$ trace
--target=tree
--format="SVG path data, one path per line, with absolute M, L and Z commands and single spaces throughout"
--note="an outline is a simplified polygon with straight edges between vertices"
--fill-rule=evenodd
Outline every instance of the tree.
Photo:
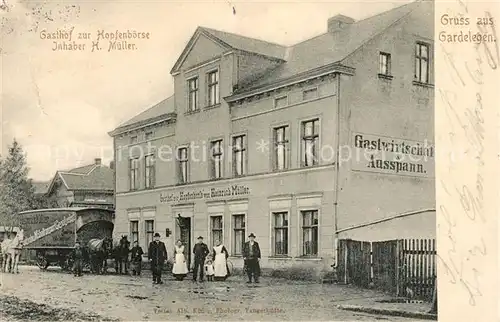
M 16 214 L 22 211 L 33 209 L 35 201 L 34 188 L 28 178 L 29 169 L 26 162 L 26 157 L 20 144 L 14 139 L 12 145 L 8 147 L 8 154 L 0 163 L 0 225 L 13 227 L 19 225 Z

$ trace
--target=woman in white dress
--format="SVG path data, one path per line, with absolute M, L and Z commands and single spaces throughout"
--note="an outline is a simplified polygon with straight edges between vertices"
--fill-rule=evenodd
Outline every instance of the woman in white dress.
M 213 267 L 214 265 L 214 281 L 221 281 L 225 280 L 228 276 L 229 271 L 227 266 L 228 250 L 223 246 L 219 240 L 217 240 L 214 247 L 213 246 L 213 251 L 212 258 L 214 258 Z
M 182 281 L 186 276 L 188 272 L 187 264 L 185 259 L 184 250 L 185 249 L 183 244 L 182 244 L 181 240 L 176 241 L 175 251 L 174 262 L 172 272 L 173 276 L 178 280 Z

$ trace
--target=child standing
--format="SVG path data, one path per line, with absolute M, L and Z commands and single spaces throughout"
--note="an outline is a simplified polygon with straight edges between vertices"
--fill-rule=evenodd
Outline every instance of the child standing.
M 213 281 L 214 273 L 213 261 L 211 257 L 212 256 L 207 256 L 204 266 L 205 268 L 205 273 L 207 277 L 207 281 Z

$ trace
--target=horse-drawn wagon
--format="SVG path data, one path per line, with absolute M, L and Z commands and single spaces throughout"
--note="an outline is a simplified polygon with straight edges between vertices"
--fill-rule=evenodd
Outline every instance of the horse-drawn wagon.
M 35 259 L 40 269 L 45 269 L 52 265 L 58 265 L 64 270 L 71 269 L 71 261 L 70 254 L 74 247 L 75 242 L 79 242 L 87 251 L 98 257 L 102 257 L 101 264 L 106 263 L 108 254 L 107 245 L 112 246 L 112 235 L 114 224 L 114 211 L 109 209 L 80 207 L 58 208 L 27 211 L 19 213 L 18 217 L 25 236 L 22 242 L 25 258 Z M 99 272 L 100 268 L 95 268 L 91 259 L 88 255 L 84 262 L 84 267 L 88 267 L 95 271 Z

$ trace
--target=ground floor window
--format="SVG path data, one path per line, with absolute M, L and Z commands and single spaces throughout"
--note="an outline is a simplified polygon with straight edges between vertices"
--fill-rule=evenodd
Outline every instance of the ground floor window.
M 146 243 L 146 247 L 149 247 L 149 244 L 153 241 L 154 231 L 154 220 L 146 220 L 145 223 L 145 229 Z
M 233 215 L 233 244 L 232 251 L 233 255 L 241 256 L 242 254 L 243 246 L 245 242 L 245 215 L 243 214 L 235 214 L 237 215 Z
M 288 212 L 274 212 L 272 215 L 273 233 L 272 237 L 273 251 L 274 256 L 288 256 Z
M 136 241 L 138 242 L 139 240 L 139 221 L 137 220 L 132 220 L 134 221 L 130 221 L 130 229 L 131 241 L 132 243 Z
M 302 237 L 302 256 L 318 256 L 318 210 L 308 210 L 306 211 L 301 211 L 302 223 L 301 221 Z
M 216 241 L 219 240 L 222 244 L 223 242 L 223 217 L 221 216 L 211 216 L 211 242 L 212 246 L 215 246 Z

